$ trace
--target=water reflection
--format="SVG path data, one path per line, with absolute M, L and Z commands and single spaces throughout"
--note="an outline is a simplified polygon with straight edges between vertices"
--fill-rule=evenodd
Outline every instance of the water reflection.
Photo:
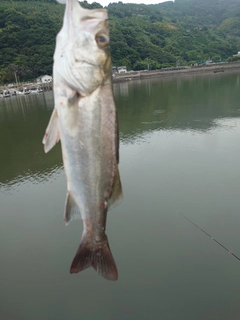
M 146 140 L 147 133 L 155 131 L 183 131 L 206 132 L 220 126 L 218 119 L 239 117 L 239 75 L 215 75 L 211 76 L 161 79 L 154 79 L 114 84 L 114 93 L 118 112 L 120 127 L 120 139 L 123 144 L 133 143 Z M 13 181 L 20 181 L 29 177 L 49 177 L 49 173 L 54 172 L 55 168 L 63 168 L 59 143 L 49 154 L 45 155 L 41 141 L 52 111 L 54 102 L 52 92 L 14 97 L 0 100 L 0 141 L 3 152 L 0 158 L 0 165 L 4 169 L 1 176 L 1 187 L 6 184 L 14 185 Z
M 45 170 L 39 171 L 33 170 L 35 171 L 28 170 L 18 174 L 11 179 L 7 180 L 3 183 L 0 182 L 0 191 L 1 191 L 5 194 L 10 195 L 12 194 L 14 189 L 18 189 L 24 186 L 26 187 L 30 187 L 35 184 L 37 185 L 42 183 L 46 183 L 47 181 L 51 181 L 56 180 L 59 175 L 62 174 L 63 168 L 64 167 L 55 165 L 57 166 L 50 168 L 46 168 Z
M 143 83 L 139 81 L 125 83 L 129 88 L 129 93 L 127 98 L 122 99 L 120 88 L 122 84 L 115 84 L 114 89 L 120 122 L 121 138 L 123 143 L 134 141 L 148 131 L 171 130 L 183 130 L 206 131 L 216 126 L 215 119 L 235 116 L 239 116 L 239 105 L 238 101 L 239 97 L 238 79 L 238 75 L 215 76 L 177 78 L 163 79 L 155 79 L 147 80 Z
M 64 203 L 66 194 L 66 179 L 63 171 L 59 144 L 48 154 L 44 154 L 41 141 L 53 107 L 53 99 L 51 91 L 43 95 L 14 98 L 0 101 L 0 138 L 2 151 L 1 156 L 0 197 L 1 205 L 0 242 L 1 262 L 0 319 L 11 318 L 21 320 L 29 319 L 40 320 L 44 319 L 75 320 L 80 318 L 93 320 L 166 319 L 222 320 L 238 318 L 239 302 L 239 264 L 229 255 L 183 219 L 177 212 L 181 212 L 239 256 L 240 194 L 239 158 L 240 154 L 240 115 L 239 110 L 240 92 L 237 86 L 239 75 L 225 75 L 208 77 L 193 77 L 151 80 L 113 85 L 114 89 L 120 122 L 121 139 L 120 156 L 120 170 L 125 200 L 108 215 L 107 232 L 113 254 L 119 269 L 119 281 L 113 284 L 96 275 L 92 268 L 74 276 L 69 274 L 69 267 L 81 238 L 82 221 L 75 221 L 66 228 L 63 222 Z
M 3 151 L 0 158 L 0 166 L 5 169 L 1 171 L 1 186 L 7 184 L 8 186 L 13 185 L 13 181 L 19 181 L 33 176 L 40 177 L 44 174 L 47 178 L 50 172 L 56 167 L 61 167 L 62 163 L 59 145 L 50 153 L 45 155 L 43 151 L 42 140 L 44 132 L 50 117 L 53 106 L 53 97 L 51 92 L 37 95 L 35 94 L 24 96 L 20 96 L 3 99 L 0 102 L 0 143 Z

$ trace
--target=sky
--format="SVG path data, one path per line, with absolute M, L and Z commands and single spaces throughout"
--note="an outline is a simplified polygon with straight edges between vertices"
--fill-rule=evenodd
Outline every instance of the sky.
M 102 6 L 106 6 L 110 3 L 112 3 L 120 1 L 124 3 L 135 3 L 140 4 L 142 3 L 147 4 L 156 4 L 161 3 L 167 1 L 165 0 L 111 0 L 113 1 L 109 0 L 100 0 L 90 1 L 88 0 L 88 3 L 96 2 L 101 4 Z

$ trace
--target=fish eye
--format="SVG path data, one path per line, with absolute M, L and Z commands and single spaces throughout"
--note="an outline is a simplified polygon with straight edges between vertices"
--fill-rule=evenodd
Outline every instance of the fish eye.
M 96 41 L 99 46 L 104 47 L 107 45 L 108 45 L 109 41 L 108 37 L 106 35 L 102 34 L 98 34 L 96 37 Z

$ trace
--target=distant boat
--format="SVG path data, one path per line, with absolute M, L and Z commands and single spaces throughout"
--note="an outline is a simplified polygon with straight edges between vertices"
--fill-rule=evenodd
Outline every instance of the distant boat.
M 22 91 L 16 91 L 16 95 L 24 95 L 24 92 Z
M 23 89 L 23 94 L 26 94 L 24 95 L 29 94 L 32 92 L 30 90 L 25 87 Z
M 19 95 L 24 95 L 29 94 L 32 92 L 30 90 L 25 87 L 24 87 L 22 91 L 16 91 L 16 94 Z
M 10 92 L 11 96 L 15 96 L 17 93 L 18 92 L 14 89 L 9 89 L 9 94 Z
M 43 91 L 44 90 L 39 87 L 36 88 L 38 89 L 35 89 L 31 90 L 31 93 L 42 93 Z
M 9 91 L 10 90 L 4 90 L 3 92 L 3 96 L 2 94 L 3 98 L 5 98 L 12 96 L 11 95 Z

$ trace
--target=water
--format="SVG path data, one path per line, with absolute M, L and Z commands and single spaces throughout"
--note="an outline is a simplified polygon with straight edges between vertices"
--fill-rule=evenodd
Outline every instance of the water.
M 90 320 L 191 319 L 239 319 L 240 263 L 177 213 L 180 212 L 190 219 L 240 257 L 240 216 L 239 212 L 240 202 L 240 76 L 236 74 L 218 74 L 210 76 L 146 80 L 142 82 L 130 82 L 113 85 L 120 123 L 120 170 L 124 193 L 124 201 L 108 215 L 107 231 L 111 248 L 119 270 L 119 281 L 113 282 L 107 281 L 96 274 L 92 268 L 76 275 L 69 275 L 69 268 L 80 241 L 83 221 L 75 221 L 66 227 L 63 221 L 63 214 L 66 191 L 66 183 L 62 165 L 60 145 L 56 146 L 48 155 L 44 154 L 41 141 L 53 107 L 52 92 L 0 100 L 0 134 L 1 150 L 0 165 L 1 169 L 0 184 L 0 251 L 1 255 L 0 274 L 0 320 L 66 320 L 86 319 Z

